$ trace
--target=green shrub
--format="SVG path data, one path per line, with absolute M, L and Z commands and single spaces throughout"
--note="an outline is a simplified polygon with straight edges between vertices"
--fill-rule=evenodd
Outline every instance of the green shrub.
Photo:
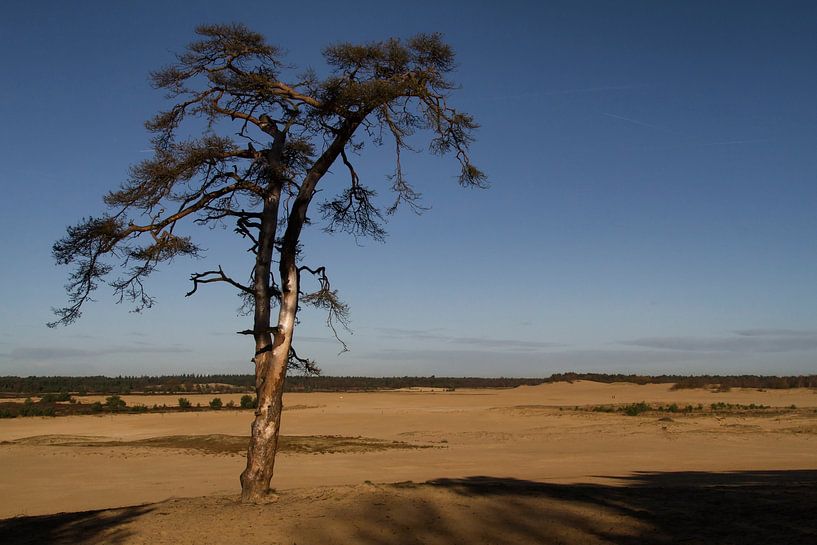
M 25 403 L 23 407 L 19 409 L 19 415 L 24 417 L 33 416 L 43 416 L 44 414 L 42 408 L 32 403 Z
M 113 411 L 117 411 L 126 408 L 126 402 L 117 395 L 113 395 L 106 398 L 105 406 Z
M 222 408 L 223 404 L 221 399 L 219 398 L 213 398 L 209 403 L 210 408 L 215 410 L 219 410 Z
M 178 399 L 178 406 L 182 409 L 187 409 L 191 408 L 192 405 L 190 401 L 186 398 L 181 397 L 179 398 Z
M 101 412 L 105 409 L 104 408 L 101 402 L 98 401 L 93 403 L 90 406 L 90 410 L 93 412 Z
M 256 407 L 257 401 L 254 396 L 247 395 L 243 395 L 240 400 L 240 405 L 242 409 L 250 409 Z
M 148 412 L 149 408 L 146 405 L 142 404 L 139 404 L 135 405 L 130 408 L 131 412 L 140 413 L 144 413 Z
M 0 409 L 0 419 L 5 418 L 15 418 L 17 417 L 17 413 L 10 411 L 12 410 L 4 409 Z
M 650 406 L 643 402 L 630 404 L 622 407 L 623 412 L 628 416 L 637 416 L 642 413 L 650 410 Z

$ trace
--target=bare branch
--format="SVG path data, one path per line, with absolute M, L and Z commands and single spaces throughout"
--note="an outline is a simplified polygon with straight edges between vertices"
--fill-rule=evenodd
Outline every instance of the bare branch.
M 297 353 L 293 347 L 290 347 L 288 359 L 288 367 L 300 371 L 304 375 L 320 375 L 321 370 L 317 365 L 316 361 L 312 359 L 299 357 Z
M 250 329 L 239 331 L 235 333 L 243 335 L 255 335 L 261 333 L 268 333 L 275 334 L 279 331 L 277 327 L 268 327 L 261 331 L 257 331 Z
M 221 266 L 219 266 L 218 270 L 192 274 L 190 278 L 194 285 L 192 290 L 186 293 L 184 297 L 188 297 L 194 294 L 197 290 L 199 284 L 205 284 L 219 282 L 225 282 L 233 286 L 246 293 L 252 294 L 255 292 L 250 288 L 245 286 L 234 280 L 225 274 Z

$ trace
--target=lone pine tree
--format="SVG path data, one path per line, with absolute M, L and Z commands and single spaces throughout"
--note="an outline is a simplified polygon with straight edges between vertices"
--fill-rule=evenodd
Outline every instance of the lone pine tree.
M 255 257 L 246 283 L 228 275 L 222 266 L 192 275 L 190 296 L 203 284 L 222 282 L 238 289 L 253 317 L 252 328 L 240 333 L 253 336 L 257 404 L 245 469 L 240 477 L 244 501 L 260 500 L 269 491 L 278 439 L 286 370 L 318 371 L 313 361 L 298 355 L 291 345 L 299 305 L 312 305 L 328 312 L 328 325 L 345 324 L 349 309 L 331 286 L 325 267 L 301 264 L 299 240 L 319 184 L 336 162 L 348 175 L 335 196 L 316 205 L 325 229 L 382 239 L 384 213 L 391 214 L 402 204 L 420 210 L 419 194 L 404 178 L 400 162 L 401 150 L 410 149 L 406 139 L 418 130 L 429 131 L 431 153 L 453 155 L 460 164 L 459 183 L 464 186 L 483 186 L 485 177 L 471 162 L 468 151 L 476 124 L 472 117 L 449 106 L 448 97 L 455 86 L 447 77 L 454 67 L 454 52 L 436 33 L 366 44 L 339 43 L 322 51 L 329 70 L 324 78 L 309 70 L 286 83 L 282 76 L 292 70 L 283 63 L 281 50 L 241 24 L 199 26 L 196 39 L 176 59 L 176 63 L 150 74 L 154 87 L 165 90 L 172 106 L 145 123 L 152 133 L 153 157 L 136 164 L 121 187 L 103 197 L 109 212 L 73 225 L 52 249 L 57 263 L 73 266 L 67 286 L 68 306 L 55 310 L 56 320 L 50 326 L 74 322 L 100 282 L 107 281 L 119 301 L 130 301 L 138 311 L 154 304 L 143 282 L 162 263 L 181 256 L 196 256 L 200 250 L 191 238 L 173 233 L 180 221 L 202 225 L 230 223 Z M 378 145 L 390 139 L 395 151 L 395 170 L 386 179 L 394 198 L 384 210 L 374 203 L 375 191 L 363 184 L 351 159 L 368 143 Z M 191 118 L 193 127 L 205 127 L 195 138 L 182 137 L 180 127 Z M 316 290 L 306 293 L 301 287 L 301 275 L 315 277 Z M 115 269 L 121 273 L 114 280 L 108 277 Z M 272 310 L 277 307 L 277 319 L 272 322 Z

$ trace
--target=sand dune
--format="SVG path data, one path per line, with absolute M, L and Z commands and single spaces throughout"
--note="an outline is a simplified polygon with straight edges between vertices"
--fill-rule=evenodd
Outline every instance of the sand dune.
M 0 422 L 0 517 L 25 516 L 0 524 L 0 535 L 20 536 L 40 524 L 53 541 L 76 542 L 75 529 L 90 524 L 87 543 L 199 543 L 193 534 L 177 535 L 179 527 L 196 526 L 205 536 L 208 529 L 248 536 L 241 543 L 523 543 L 538 542 L 593 543 L 639 543 L 647 533 L 717 543 L 667 527 L 670 511 L 691 518 L 708 516 L 694 505 L 683 505 L 697 494 L 691 476 L 707 482 L 705 497 L 715 502 L 718 494 L 735 495 L 728 486 L 750 487 L 768 502 L 813 499 L 800 483 L 809 482 L 812 491 L 817 460 L 817 395 L 809 390 L 711 392 L 704 390 L 670 390 L 669 385 L 602 384 L 581 381 L 502 390 L 421 391 L 288 394 L 286 404 L 283 433 L 309 446 L 314 437 L 336 436 L 316 449 L 282 451 L 273 483 L 281 495 L 277 503 L 256 508 L 237 505 L 238 477 L 244 462 L 240 446 L 249 431 L 250 411 L 234 411 L 13 419 Z M 641 402 L 661 404 L 753 403 L 777 408 L 760 411 L 625 414 L 591 412 L 590 406 Z M 398 448 L 320 449 L 342 437 L 373 444 L 396 444 Z M 130 506 L 150 502 L 146 507 L 32 519 L 27 517 Z M 677 488 L 665 507 L 658 498 L 669 484 Z M 734 480 L 716 485 L 724 489 L 716 493 L 711 480 L 731 474 Z M 232 446 L 221 450 L 195 447 L 221 441 Z M 784 499 L 775 497 L 774 486 L 791 488 Z M 396 487 L 386 484 L 402 481 L 431 484 Z M 639 505 L 644 494 L 657 505 Z M 411 528 L 413 539 L 395 538 Z M 814 524 L 801 521 L 800 527 L 812 532 Z M 751 485 L 750 474 L 763 481 Z M 274 528 L 261 520 L 278 520 Z M 146 398 L 127 402 L 154 403 Z

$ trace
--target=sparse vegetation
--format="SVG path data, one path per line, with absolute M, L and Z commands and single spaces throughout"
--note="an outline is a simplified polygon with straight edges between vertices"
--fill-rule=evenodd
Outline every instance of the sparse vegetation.
M 708 375 L 693 376 L 673 375 L 663 375 L 655 376 L 590 373 L 570 373 L 555 373 L 545 382 L 571 382 L 583 380 L 606 383 L 621 382 L 640 384 L 673 384 L 672 389 L 711 388 L 725 392 L 732 388 L 775 389 L 804 388 L 817 388 L 817 375 L 779 376 L 745 375 L 730 376 Z
M 682 407 L 675 403 L 664 405 L 653 405 L 643 402 L 621 405 L 603 405 L 593 406 L 589 408 L 575 407 L 576 411 L 588 410 L 592 412 L 605 413 L 623 413 L 629 416 L 636 416 L 650 412 L 681 414 L 750 413 L 773 415 L 797 409 L 796 405 L 776 408 L 767 405 L 751 403 L 747 404 L 736 404 L 721 402 L 713 403 L 706 409 L 703 404 L 692 405 L 688 404 Z
M 126 406 L 126 402 L 117 395 L 113 395 L 106 398 L 105 406 L 109 409 L 113 411 L 118 411 L 123 410 Z
M 179 398 L 178 399 L 178 405 L 180 409 L 188 409 L 192 407 L 192 405 L 188 398 L 181 397 Z
M 41 398 L 41 402 L 49 403 L 60 402 L 69 402 L 73 399 L 70 394 L 65 392 L 59 393 L 48 393 L 44 394 Z
M 20 439 L 8 443 L 49 447 L 79 446 L 86 447 L 128 447 L 178 449 L 193 450 L 209 454 L 242 454 L 246 452 L 249 441 L 249 437 L 218 434 L 208 435 L 177 435 L 156 437 L 131 441 L 109 440 L 97 440 L 80 437 L 62 436 L 37 436 Z M 363 437 L 354 437 L 319 435 L 312 436 L 281 436 L 279 440 L 280 451 L 302 454 L 358 453 L 399 449 L 413 449 L 444 448 L 439 446 L 421 445 L 405 442 Z
M 642 413 L 650 410 L 650 406 L 643 401 L 641 402 L 635 403 L 623 406 L 620 410 L 628 416 L 637 416 Z

